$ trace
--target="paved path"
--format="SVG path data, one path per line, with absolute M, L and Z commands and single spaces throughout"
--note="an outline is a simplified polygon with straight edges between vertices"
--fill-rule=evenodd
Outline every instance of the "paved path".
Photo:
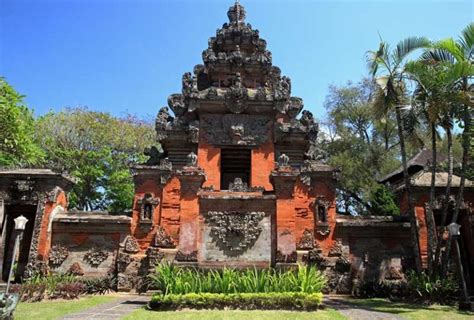
M 327 295 L 324 300 L 324 304 L 329 307 L 334 309 L 351 320 L 368 320 L 366 319 L 375 320 L 402 320 L 405 319 L 397 315 L 388 313 L 375 311 L 371 310 L 352 304 L 343 298 L 331 296 L 327 297 Z
M 93 319 L 97 320 L 112 319 L 120 319 L 126 315 L 137 309 L 146 305 L 150 300 L 150 296 L 128 295 L 127 296 L 119 297 L 115 300 L 111 302 L 100 304 L 91 308 L 83 310 L 79 312 L 67 315 L 59 319 Z

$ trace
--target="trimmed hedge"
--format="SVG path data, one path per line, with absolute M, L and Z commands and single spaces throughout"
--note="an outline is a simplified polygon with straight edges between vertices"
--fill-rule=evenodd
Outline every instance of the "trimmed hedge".
M 288 310 L 304 310 L 309 311 L 316 310 L 321 303 L 323 297 L 322 293 L 283 292 L 276 292 L 272 293 L 235 293 L 231 294 L 209 293 L 170 294 L 166 295 L 157 294 L 153 296 L 148 306 L 150 310 L 173 310 L 186 308 L 199 309 L 222 309 L 226 308 L 235 309 L 254 310 L 252 309 L 267 310 L 283 309 Z

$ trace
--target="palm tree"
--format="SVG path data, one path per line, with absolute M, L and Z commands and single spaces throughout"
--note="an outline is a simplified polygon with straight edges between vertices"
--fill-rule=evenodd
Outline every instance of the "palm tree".
M 430 46 L 430 41 L 423 37 L 412 37 L 403 40 L 397 44 L 393 51 L 390 51 L 389 45 L 385 42 L 381 41 L 378 51 L 369 51 L 367 54 L 368 66 L 372 75 L 376 78 L 376 83 L 380 86 L 379 94 L 374 105 L 376 114 L 382 117 L 386 116 L 389 112 L 394 111 L 396 116 L 404 179 L 408 200 L 408 211 L 411 223 L 411 229 L 416 270 L 421 272 L 421 262 L 417 223 L 416 214 L 414 209 L 413 196 L 409 179 L 407 167 L 407 161 L 404 134 L 404 125 L 402 119 L 402 110 L 407 104 L 407 91 L 405 81 L 405 62 L 410 53 L 418 49 Z
M 462 123 L 463 128 L 462 139 L 463 152 L 461 168 L 461 179 L 455 207 L 452 219 L 452 222 L 456 222 L 458 217 L 462 202 L 465 183 L 465 174 L 468 163 L 470 147 L 471 147 L 473 101 L 470 95 L 471 81 L 474 76 L 474 67 L 473 63 L 474 57 L 474 23 L 470 23 L 462 32 L 458 42 L 451 38 L 446 39 L 439 42 L 434 45 L 433 49 L 428 51 L 423 55 L 426 60 L 430 60 L 439 64 L 450 65 L 450 71 L 447 81 L 447 86 L 452 89 L 455 109 L 454 113 Z M 443 260 L 442 272 L 443 276 L 447 271 L 451 246 L 451 238 L 448 239 L 445 256 Z
M 405 67 L 406 71 L 417 84 L 413 96 L 413 108 L 412 117 L 418 119 L 420 115 L 425 121 L 430 129 L 432 154 L 431 169 L 431 177 L 430 200 L 425 217 L 428 233 L 428 271 L 431 276 L 434 271 L 434 267 L 438 266 L 441 242 L 436 241 L 443 235 L 441 234 L 436 237 L 436 228 L 433 214 L 434 210 L 436 193 L 435 192 L 437 157 L 437 126 L 440 125 L 444 128 L 447 134 L 448 146 L 449 170 L 448 185 L 446 189 L 446 197 L 449 195 L 452 178 L 452 136 L 451 132 L 452 124 L 452 116 L 450 100 L 451 93 L 446 86 L 446 80 L 450 70 L 447 66 L 434 63 L 423 58 L 417 61 L 411 61 L 407 63 Z M 446 222 L 447 210 L 442 215 L 442 225 Z M 412 132 L 415 128 L 410 128 Z

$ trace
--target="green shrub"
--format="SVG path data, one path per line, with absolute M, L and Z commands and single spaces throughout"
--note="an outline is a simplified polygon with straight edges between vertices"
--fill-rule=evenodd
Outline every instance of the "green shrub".
M 68 274 L 56 274 L 47 276 L 36 275 L 26 280 L 21 284 L 14 284 L 11 291 L 19 294 L 21 301 L 35 302 L 45 299 L 73 299 L 78 297 L 83 294 L 104 294 L 116 287 L 116 279 L 112 277 L 96 278 L 83 278 Z
M 308 310 L 316 310 L 322 301 L 322 293 L 286 292 L 275 292 L 271 293 L 234 293 L 230 294 L 214 293 L 202 293 L 172 294 L 164 295 L 158 294 L 153 296 L 149 304 L 149 308 L 155 310 L 163 310 L 187 308 L 202 309 L 221 309 L 225 308 L 250 310 L 255 309 L 261 310 L 266 309 Z
M 436 275 L 431 277 L 425 273 L 417 273 L 412 271 L 407 273 L 408 284 L 408 288 L 411 298 L 419 302 L 426 303 L 451 304 L 457 300 L 459 287 L 456 279 L 451 276 L 449 276 L 442 278 Z
M 294 292 L 298 292 L 313 293 L 320 292 L 325 285 L 326 281 L 325 277 L 316 268 L 307 266 L 299 266 L 297 270 L 282 271 L 278 271 L 274 269 L 255 269 L 239 270 L 226 268 L 219 270 L 203 271 L 205 270 L 180 268 L 167 263 L 158 265 L 155 273 L 150 276 L 152 286 L 162 291 L 163 294 L 177 294 L 200 293 L 221 293 L 225 294 L 238 293 Z

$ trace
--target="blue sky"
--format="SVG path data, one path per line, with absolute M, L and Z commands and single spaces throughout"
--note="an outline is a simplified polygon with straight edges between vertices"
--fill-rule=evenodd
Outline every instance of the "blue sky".
M 201 53 L 207 46 L 207 40 L 227 19 L 226 13 L 233 0 L 198 1 L 192 0 L 0 0 L 0 72 L 18 91 L 27 96 L 26 101 L 38 116 L 48 111 L 81 105 L 91 109 L 110 112 L 116 115 L 132 113 L 144 118 L 152 119 L 171 93 L 180 92 L 182 74 L 202 62 Z M 474 1 L 430 1 L 426 0 L 392 1 L 240 0 L 247 10 L 247 21 L 259 30 L 273 54 L 273 63 L 281 68 L 283 74 L 291 77 L 293 95 L 303 97 L 306 108 L 312 111 L 318 119 L 324 119 L 325 113 L 323 105 L 329 84 L 342 85 L 348 80 L 357 81 L 367 74 L 364 57 L 366 51 L 377 48 L 379 35 L 392 44 L 408 36 L 424 35 L 434 40 L 457 35 L 467 24 L 474 20 Z

